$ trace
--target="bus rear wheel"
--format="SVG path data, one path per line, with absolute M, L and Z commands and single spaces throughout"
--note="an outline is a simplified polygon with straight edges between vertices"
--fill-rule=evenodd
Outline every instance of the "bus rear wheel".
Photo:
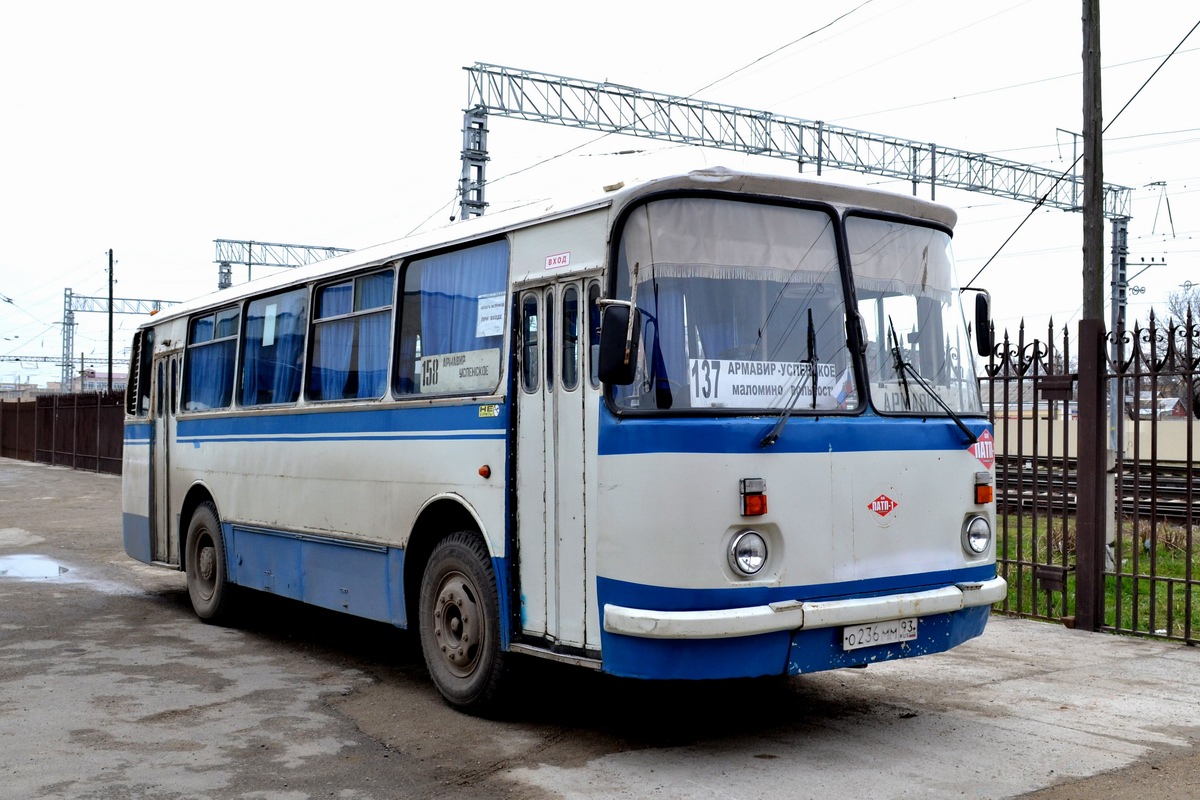
M 226 553 L 219 521 L 215 507 L 211 502 L 205 502 L 198 507 L 190 520 L 185 545 L 185 567 L 189 597 L 196 614 L 203 621 L 217 623 L 227 621 L 231 614 L 233 588 L 228 580 Z
M 505 668 L 504 655 L 500 648 L 498 590 L 489 555 L 480 537 L 467 532 L 451 534 L 435 546 L 423 575 L 419 599 L 419 631 L 423 654 L 433 682 L 448 704 L 463 711 L 482 713 L 494 707 Z

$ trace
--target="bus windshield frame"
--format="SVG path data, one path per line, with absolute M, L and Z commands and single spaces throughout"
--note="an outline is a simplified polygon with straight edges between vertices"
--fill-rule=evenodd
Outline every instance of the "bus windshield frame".
M 955 414 L 983 415 L 971 337 L 963 314 L 960 291 L 956 279 L 949 232 L 908 220 L 851 212 L 844 222 L 858 313 L 862 321 L 867 381 L 873 407 L 882 414 L 947 416 L 943 403 Z
M 832 206 L 690 193 L 650 197 L 623 214 L 614 241 L 611 297 L 619 301 L 633 300 L 641 313 L 640 350 L 633 384 L 609 387 L 608 398 L 616 414 L 776 414 L 822 416 L 861 413 L 868 397 L 876 413 L 941 417 L 982 414 L 973 353 L 956 282 L 949 230 L 917 220 L 855 210 L 840 214 Z
M 839 255 L 836 211 L 828 206 L 767 201 L 757 198 L 691 195 L 653 197 L 624 214 L 613 259 L 614 299 L 629 300 L 636 281 L 636 304 L 642 314 L 641 349 L 635 380 L 628 386 L 611 386 L 610 399 L 617 413 L 752 414 L 775 413 L 856 414 L 861 408 L 848 336 L 845 276 Z

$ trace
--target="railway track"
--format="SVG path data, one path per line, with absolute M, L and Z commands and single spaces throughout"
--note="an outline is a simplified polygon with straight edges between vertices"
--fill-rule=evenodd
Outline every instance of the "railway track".
M 1184 462 L 1158 462 L 1155 470 L 1144 462 L 1126 461 L 1117 469 L 1118 488 L 1116 492 L 1122 515 L 1161 519 L 1182 523 L 1193 521 L 1200 523 L 1200 469 Z M 998 506 L 1010 512 L 1037 510 L 1052 514 L 1074 513 L 1077 475 L 1075 460 L 1066 461 L 1065 470 L 1061 460 L 1005 457 L 997 457 L 996 472 L 996 494 Z

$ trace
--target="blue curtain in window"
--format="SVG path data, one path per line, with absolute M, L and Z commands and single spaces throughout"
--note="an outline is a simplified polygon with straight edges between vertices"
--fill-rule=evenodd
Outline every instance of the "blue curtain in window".
M 498 241 L 477 247 L 433 257 L 422 262 L 421 309 L 422 324 L 421 339 L 424 356 L 501 347 L 502 335 L 477 337 L 479 297 L 506 292 L 508 247 L 507 241 Z
M 354 311 L 366 310 L 388 306 L 392 304 L 392 292 L 394 281 L 394 274 L 390 271 L 364 276 L 358 280 L 358 298 Z
M 192 331 L 189 344 L 198 344 L 211 341 L 214 334 L 214 318 L 212 315 L 194 320 L 192 324 Z
M 379 397 L 384 394 L 387 382 L 387 363 L 389 352 L 389 338 L 391 315 L 386 311 L 367 315 L 359 319 L 359 344 L 357 364 L 358 374 L 358 386 L 357 397 L 362 398 Z M 367 276 L 359 280 L 358 309 L 366 309 L 392 306 L 393 298 L 394 272 L 389 271 Z
M 185 410 L 200 410 L 228 407 L 231 399 L 235 349 L 235 340 L 227 340 L 189 348 L 185 392 Z
M 247 314 L 243 340 L 242 367 L 242 380 L 240 401 L 242 405 L 255 405 L 259 403 L 259 384 L 261 375 L 264 371 L 261 362 L 263 323 L 261 303 L 252 303 Z
M 682 391 L 687 381 L 687 352 L 685 347 L 686 331 L 684 320 L 684 280 L 663 280 L 643 287 L 651 296 L 647 299 L 648 311 L 657 321 L 656 325 L 647 325 L 649 354 L 657 408 L 670 408 L 677 403 L 669 383 L 674 381 Z
M 280 311 L 276 324 L 276 350 L 271 402 L 276 403 L 294 402 L 299 397 L 304 346 L 305 313 L 304 304 L 305 299 L 302 293 L 288 298 L 290 303 L 280 302 Z
M 348 314 L 353 310 L 353 285 L 350 281 L 339 285 L 325 287 L 318 292 L 318 305 L 315 315 L 316 319 L 325 319 L 330 317 Z
M 419 337 L 402 334 L 399 338 L 399 344 L 397 354 L 397 391 L 401 394 L 412 394 L 418 392 L 415 374 L 416 368 L 415 364 Z
M 310 380 L 310 390 L 317 399 L 342 399 L 345 395 L 345 391 L 350 373 L 351 354 L 353 349 L 355 321 L 351 318 L 323 322 L 314 327 L 314 335 L 313 364 L 311 370 L 313 376 Z
M 319 322 L 320 320 L 351 313 L 353 306 L 353 283 L 348 281 L 340 284 L 321 288 L 317 293 L 315 314 L 318 324 L 314 325 L 313 361 L 310 367 L 309 392 L 316 399 L 343 399 L 345 391 L 350 373 L 350 363 L 354 340 L 354 321 L 350 319 Z
M 298 397 L 300 388 L 307 306 L 307 290 L 300 290 L 253 301 L 249 307 L 244 340 L 241 403 L 250 405 L 294 402 Z M 264 343 L 264 335 L 270 329 L 273 337 Z M 270 306 L 274 306 L 274 313 L 269 321 L 267 316 Z

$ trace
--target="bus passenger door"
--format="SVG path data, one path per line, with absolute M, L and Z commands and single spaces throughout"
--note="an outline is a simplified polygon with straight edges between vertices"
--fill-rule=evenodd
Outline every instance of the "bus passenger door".
M 588 299 L 598 297 L 598 281 L 571 280 L 524 290 L 519 298 L 521 332 L 518 385 L 516 478 L 517 482 L 517 525 L 523 632 L 569 647 L 599 649 L 598 611 L 595 607 L 594 542 L 588 541 L 594 529 L 588 507 L 589 479 L 594 481 L 595 448 L 587 445 L 589 434 L 594 446 L 599 391 L 591 377 Z
M 151 521 L 153 526 L 152 545 L 152 561 L 179 565 L 179 539 L 171 533 L 170 471 L 171 451 L 175 438 L 175 417 L 177 410 L 180 358 L 176 355 L 157 359 L 154 363 L 153 373 L 154 377 L 152 411 L 154 418 L 154 431 L 150 469 L 151 497 L 152 502 Z

